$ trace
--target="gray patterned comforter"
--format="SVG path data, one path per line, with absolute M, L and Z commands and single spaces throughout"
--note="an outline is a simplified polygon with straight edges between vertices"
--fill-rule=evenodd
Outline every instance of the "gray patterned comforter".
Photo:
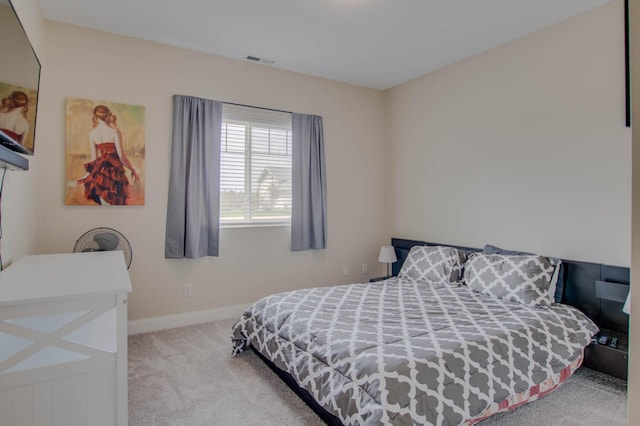
M 479 415 L 486 407 L 522 392 L 558 373 L 578 358 L 597 328 L 586 316 L 573 307 L 557 304 L 544 308 L 535 308 L 482 295 L 462 286 L 409 281 L 395 278 L 382 282 L 300 290 L 269 296 L 250 306 L 233 328 L 234 354 L 251 345 L 282 369 L 287 372 L 328 411 L 349 425 L 410 424 L 458 425 Z

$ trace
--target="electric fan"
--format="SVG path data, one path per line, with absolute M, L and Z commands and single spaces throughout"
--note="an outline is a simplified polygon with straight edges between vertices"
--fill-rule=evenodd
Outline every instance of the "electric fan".
M 129 241 L 119 232 L 111 228 L 103 227 L 98 227 L 90 230 L 86 232 L 77 240 L 73 251 L 74 253 L 85 252 L 110 251 L 121 250 L 124 255 L 127 268 L 129 268 L 132 260 L 132 250 Z

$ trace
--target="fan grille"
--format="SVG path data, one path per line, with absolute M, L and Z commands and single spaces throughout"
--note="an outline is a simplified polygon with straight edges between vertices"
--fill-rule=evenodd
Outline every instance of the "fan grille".
M 73 253 L 93 251 L 100 251 L 121 250 L 124 255 L 127 268 L 130 267 L 132 260 L 132 251 L 130 243 L 124 235 L 118 231 L 114 229 L 106 227 L 98 227 L 90 230 L 81 235 L 76 242 Z

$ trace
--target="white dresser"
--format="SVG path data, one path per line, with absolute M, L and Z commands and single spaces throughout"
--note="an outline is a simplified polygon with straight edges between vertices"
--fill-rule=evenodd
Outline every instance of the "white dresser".
M 127 295 L 132 289 L 122 251 L 25 256 L 0 273 L 0 426 L 78 426 L 127 425 Z

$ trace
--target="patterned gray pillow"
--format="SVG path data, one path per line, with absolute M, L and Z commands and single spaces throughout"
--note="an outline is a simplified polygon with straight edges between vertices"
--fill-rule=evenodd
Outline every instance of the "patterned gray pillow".
M 530 306 L 549 306 L 553 301 L 553 296 L 550 292 L 550 286 L 555 267 L 546 257 L 534 255 L 506 255 L 474 253 L 467 260 L 464 266 L 464 280 L 467 286 L 473 290 L 483 294 L 516 302 Z
M 465 254 L 455 248 L 442 246 L 414 246 L 411 249 L 398 275 L 399 278 L 414 280 L 426 280 L 432 282 L 459 283 L 462 279 L 462 269 L 465 258 Z

